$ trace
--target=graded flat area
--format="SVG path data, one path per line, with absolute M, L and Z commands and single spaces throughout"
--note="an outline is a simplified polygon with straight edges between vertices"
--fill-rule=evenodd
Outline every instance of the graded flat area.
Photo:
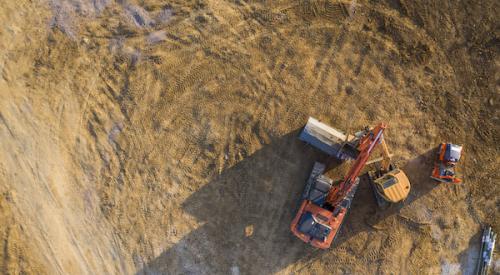
M 0 170 L 0 273 L 20 274 L 472 274 L 476 264 L 482 225 L 491 224 L 496 232 L 500 232 L 499 147 L 499 1 L 416 1 L 400 0 L 366 1 L 305 0 L 283 1 L 139 0 L 21 0 L 4 2 L 0 8 Z M 385 135 L 397 165 L 405 170 L 413 186 L 409 198 L 401 205 L 380 211 L 366 182 L 361 182 L 348 218 L 331 250 L 316 250 L 294 237 L 288 229 L 314 161 L 326 159 L 321 153 L 297 140 L 297 135 L 309 116 L 351 133 L 382 121 L 390 125 Z M 465 183 L 458 185 L 438 184 L 430 178 L 436 146 L 445 141 L 464 145 L 464 155 L 458 166 Z M 340 180 L 349 165 L 337 164 L 327 175 Z M 492 263 L 494 272 L 500 273 L 500 264 L 497 255 Z

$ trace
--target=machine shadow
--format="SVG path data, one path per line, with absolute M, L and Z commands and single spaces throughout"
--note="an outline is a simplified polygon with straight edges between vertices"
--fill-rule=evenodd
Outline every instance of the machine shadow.
M 324 161 L 328 159 L 319 152 L 298 140 L 299 129 L 283 136 L 275 138 L 259 150 L 224 171 L 185 200 L 181 207 L 188 213 L 193 216 L 203 225 L 190 233 L 173 246 L 145 266 L 138 274 L 266 274 L 276 272 L 299 260 L 308 260 L 315 250 L 294 237 L 290 230 L 290 224 L 299 206 L 299 199 L 315 160 Z
M 290 224 L 299 206 L 299 199 L 315 161 L 329 161 L 324 155 L 297 139 L 299 129 L 286 135 L 276 138 L 261 149 L 223 172 L 186 199 L 182 205 L 183 209 L 203 224 L 146 265 L 136 274 L 267 274 L 277 272 L 296 262 L 306 266 L 329 250 L 318 250 L 302 242 L 290 232 Z M 430 171 L 432 164 L 431 151 L 409 162 L 405 169 L 412 183 L 412 194 L 401 207 L 395 207 L 382 211 L 376 209 L 376 203 L 367 182 L 361 182 L 350 213 L 333 247 L 342 245 L 361 231 L 374 231 L 371 225 L 397 213 L 399 209 L 431 191 L 435 185 L 426 180 L 422 181 L 422 177 L 429 177 L 420 171 Z M 331 162 L 328 166 L 338 166 L 337 162 Z

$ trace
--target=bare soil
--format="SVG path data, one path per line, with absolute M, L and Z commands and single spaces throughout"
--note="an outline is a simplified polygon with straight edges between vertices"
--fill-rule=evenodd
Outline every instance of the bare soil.
M 490 224 L 500 232 L 499 147 L 499 1 L 415 1 L 401 0 L 367 1 L 305 0 L 284 1 L 139 0 L 20 0 L 3 2 L 0 8 L 0 163 L 0 273 L 13 274 L 473 274 L 477 258 L 481 226 Z M 381 121 L 390 125 L 386 136 L 397 164 L 406 171 L 413 186 L 408 200 L 387 210 L 377 209 L 369 186 L 362 182 L 350 214 L 333 248 L 321 252 L 297 240 L 288 230 L 306 180 L 315 160 L 326 160 L 322 154 L 297 140 L 297 134 L 310 115 L 350 133 Z M 464 145 L 464 156 L 459 165 L 463 185 L 438 184 L 429 178 L 436 146 L 446 141 Z M 329 176 L 340 180 L 348 165 L 333 163 Z M 495 257 L 493 272 L 500 273 L 500 261 Z

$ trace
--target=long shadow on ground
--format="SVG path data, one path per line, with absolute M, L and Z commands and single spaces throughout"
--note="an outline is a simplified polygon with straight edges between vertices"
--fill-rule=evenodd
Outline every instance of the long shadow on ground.
M 187 235 L 177 243 L 145 266 L 138 274 L 267 274 L 279 271 L 293 263 L 301 262 L 305 267 L 313 260 L 328 252 L 320 251 L 302 242 L 292 235 L 289 229 L 290 223 L 299 205 L 299 199 L 315 160 L 327 161 L 324 156 L 297 139 L 298 130 L 275 139 L 260 150 L 225 171 L 186 199 L 182 206 L 184 210 L 204 224 Z M 398 212 L 400 208 L 393 208 L 382 214 L 375 213 L 375 201 L 367 184 L 362 182 L 347 221 L 334 246 L 341 245 L 360 232 L 374 230 L 366 221 L 366 216 L 383 219 Z M 430 191 L 430 187 L 414 185 L 412 191 L 418 195 L 409 197 L 413 200 Z M 421 160 L 416 159 L 417 167 L 408 173 L 411 181 L 414 173 L 418 172 Z M 405 205 L 412 202 L 408 200 Z

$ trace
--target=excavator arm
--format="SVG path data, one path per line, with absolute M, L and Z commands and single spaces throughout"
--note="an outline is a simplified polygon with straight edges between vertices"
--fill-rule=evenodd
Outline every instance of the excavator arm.
M 326 202 L 332 206 L 337 205 L 352 189 L 357 178 L 366 164 L 367 161 L 376 145 L 380 142 L 384 145 L 383 138 L 383 132 L 387 126 L 381 123 L 378 125 L 361 139 L 358 147 L 360 152 L 356 160 L 345 177 L 341 184 L 337 187 L 330 190 L 327 197 Z M 383 151 L 388 153 L 384 155 L 389 159 L 389 165 L 390 163 L 390 159 L 386 145 Z
M 388 147 L 384 139 L 381 140 L 382 149 L 382 153 L 381 170 L 384 171 L 389 171 L 391 164 L 391 155 L 390 155 Z

